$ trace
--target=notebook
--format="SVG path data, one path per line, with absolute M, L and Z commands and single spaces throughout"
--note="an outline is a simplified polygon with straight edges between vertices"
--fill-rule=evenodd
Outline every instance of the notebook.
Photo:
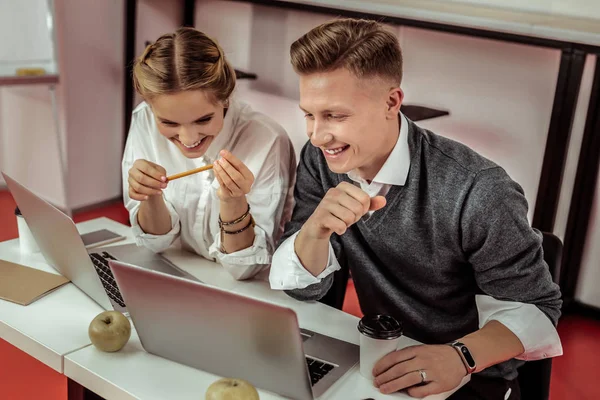
M 0 260 L 0 299 L 10 301 L 22 305 L 28 305 L 70 281 L 68 279 L 60 275 L 50 273 L 11 262 Z

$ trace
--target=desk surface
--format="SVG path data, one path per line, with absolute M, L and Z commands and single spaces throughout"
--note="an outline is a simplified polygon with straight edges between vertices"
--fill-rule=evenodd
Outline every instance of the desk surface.
M 91 346 L 65 356 L 65 375 L 104 397 L 112 399 L 164 399 L 168 398 L 187 399 L 200 399 L 210 384 L 220 377 L 173 362 L 145 352 L 135 331 L 126 347 L 118 353 L 104 353 Z M 359 339 L 356 327 L 358 318 L 327 306 L 320 303 L 301 303 L 282 293 L 270 290 L 267 281 L 256 281 L 240 282 L 232 291 L 247 296 L 289 307 L 296 311 L 300 326 L 357 344 Z M 352 370 L 332 387 L 323 398 L 328 399 L 345 399 L 388 398 L 409 399 L 407 395 L 399 393 L 389 396 L 382 396 L 359 372 L 357 365 Z M 260 398 L 266 400 L 282 398 L 272 393 L 259 389 Z M 403 347 L 419 343 L 404 337 L 399 346 Z M 431 400 L 445 399 L 449 394 L 427 397 Z
M 82 347 L 88 346 L 90 342 L 87 331 L 90 321 L 103 309 L 74 285 L 70 283 L 62 287 L 27 306 L 23 306 L 6 301 L 0 300 L 0 337 L 59 372 L 63 372 L 63 356 Z M 41 253 L 26 255 L 20 253 L 18 239 L 0 243 L 0 258 L 9 261 L 33 267 L 52 273 L 57 273 L 54 269 L 47 265 Z M 97 229 L 102 226 L 124 235 L 130 235 L 129 229 L 125 226 L 105 218 L 78 224 L 78 228 L 81 233 L 89 232 Z
M 145 352 L 134 329 L 130 340 L 124 349 L 116 353 L 104 353 L 91 346 L 67 355 L 64 360 L 64 374 L 104 397 L 112 399 L 163 399 L 167 398 L 188 399 L 201 399 L 208 386 L 220 377 L 185 366 Z M 248 281 L 235 281 L 219 265 L 192 255 L 174 250 L 169 250 L 164 254 L 181 268 L 210 284 L 247 296 L 289 307 L 296 311 L 300 326 L 318 332 L 353 343 L 358 344 L 360 335 L 356 329 L 358 318 L 317 302 L 308 303 L 296 301 L 280 291 L 271 290 L 267 281 L 267 274 L 263 273 L 257 279 Z M 352 371 L 335 384 L 326 394 L 325 399 L 359 399 L 383 396 L 360 374 L 357 366 Z M 273 399 L 281 397 L 269 392 L 259 391 L 261 399 Z M 419 343 L 404 337 L 401 343 L 402 347 Z M 445 399 L 449 394 L 429 397 L 428 399 Z M 398 393 L 389 398 L 410 398 L 406 395 Z
M 65 375 L 106 398 L 115 399 L 198 399 L 203 397 L 207 387 L 220 377 L 182 365 L 145 352 L 134 329 L 130 340 L 124 349 L 116 353 L 104 353 L 91 346 L 87 333 L 89 323 L 102 309 L 72 284 L 68 284 L 26 307 L 0 300 L 0 337 Z M 234 280 L 221 266 L 191 254 L 172 249 L 164 254 L 179 266 L 207 283 L 244 295 L 286 306 L 295 310 L 301 327 L 357 344 L 360 338 L 356 327 L 359 318 L 316 302 L 299 302 L 279 291 L 271 290 L 267 281 L 267 273 L 261 274 L 258 279 L 240 282 Z M 358 365 L 334 385 L 325 395 L 324 399 L 347 399 L 380 398 L 384 397 L 365 379 L 359 374 Z M 20 254 L 17 240 L 0 243 L 0 258 L 17 262 L 54 273 L 40 254 L 25 256 Z M 81 233 L 106 228 L 126 236 L 131 243 L 130 228 L 105 218 L 101 218 L 76 225 Z M 261 399 L 278 399 L 277 395 L 259 390 Z M 400 347 L 419 343 L 403 337 Z M 444 400 L 450 393 L 428 397 L 429 400 Z M 396 398 L 410 398 L 404 394 L 399 393 L 385 397 Z
M 0 299 L 0 337 L 59 372 L 63 373 L 63 357 L 67 354 L 91 344 L 87 333 L 89 324 L 93 318 L 104 309 L 81 291 L 74 284 L 69 283 L 27 306 L 23 306 Z M 206 282 L 229 290 L 238 283 L 230 277 L 226 271 L 215 264 L 186 253 L 170 249 L 166 254 L 173 262 L 183 265 L 186 270 Z M 16 239 L 0 243 L 0 258 L 9 261 L 40 269 L 52 273 L 58 273 L 47 264 L 41 253 L 21 254 L 19 247 L 19 241 Z M 130 229 L 126 226 L 106 218 L 101 218 L 77 224 L 80 233 L 85 233 L 104 228 L 110 229 L 128 238 L 127 241 L 116 242 L 112 245 L 120 245 L 133 242 Z M 197 265 L 204 265 L 199 272 Z
M 464 4 L 439 0 L 380 0 L 366 1 L 358 0 L 278 0 L 284 3 L 290 3 L 329 8 L 409 19 L 419 21 L 430 22 L 506 33 L 596 46 L 600 46 L 600 20 L 594 19 L 508 9 L 483 5 L 469 4 Z

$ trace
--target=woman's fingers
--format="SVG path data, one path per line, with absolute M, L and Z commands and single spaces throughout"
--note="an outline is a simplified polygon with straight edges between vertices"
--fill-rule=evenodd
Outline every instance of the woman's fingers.
M 215 176 L 216 176 L 222 190 L 226 191 L 221 194 L 231 197 L 238 197 L 244 194 L 243 192 L 236 184 L 222 167 L 217 163 L 215 163 L 214 168 L 215 172 Z
M 254 176 L 253 174 L 244 163 L 228 151 L 222 150 L 220 153 L 222 157 L 228 161 L 246 180 L 250 181 L 250 186 L 254 181 Z
M 152 195 L 157 195 L 163 193 L 159 190 L 157 190 L 150 187 L 145 186 L 140 183 L 132 177 L 131 176 L 128 178 L 128 182 L 131 189 L 140 194 L 149 196 Z
M 228 160 L 224 158 L 217 161 L 219 166 L 224 170 L 227 174 L 237 185 L 237 186 L 241 188 L 245 186 L 245 178 L 232 164 L 227 161 Z

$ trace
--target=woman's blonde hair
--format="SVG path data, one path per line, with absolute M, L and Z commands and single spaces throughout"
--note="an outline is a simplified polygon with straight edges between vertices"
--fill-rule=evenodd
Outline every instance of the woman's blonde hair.
M 133 71 L 133 80 L 135 89 L 144 99 L 149 100 L 156 96 L 190 90 L 206 90 L 217 101 L 226 101 L 234 90 L 236 79 L 234 70 L 225 58 L 224 53 L 218 43 L 203 33 L 193 28 L 181 28 L 173 33 L 163 35 L 154 43 L 147 46 L 143 54 L 135 60 Z
M 402 53 L 396 36 L 385 30 L 384 26 L 376 21 L 353 19 L 337 19 L 318 26 L 304 35 L 292 44 L 290 52 L 292 65 L 297 73 L 304 75 L 314 73 L 332 71 L 339 68 L 346 68 L 356 76 L 360 78 L 377 77 L 389 79 L 396 85 L 400 85 L 402 79 L 403 69 Z

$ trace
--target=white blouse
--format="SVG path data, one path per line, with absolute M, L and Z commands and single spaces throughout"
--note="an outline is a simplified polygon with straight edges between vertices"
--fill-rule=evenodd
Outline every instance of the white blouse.
M 122 163 L 124 203 L 129 212 L 136 243 L 155 252 L 162 252 L 180 238 L 181 247 L 222 264 L 233 277 L 240 280 L 250 278 L 270 265 L 276 242 L 283 232 L 284 223 L 289 220 L 292 210 L 296 163 L 294 149 L 286 132 L 280 125 L 265 115 L 254 111 L 245 103 L 231 99 L 222 130 L 212 142 L 204 156 L 196 159 L 187 159 L 175 145 L 159 133 L 153 114 L 149 105 L 143 101 L 134 111 Z M 228 150 L 244 163 L 254 174 L 255 181 L 247 198 L 256 224 L 254 241 L 251 247 L 229 254 L 221 253 L 218 219 L 220 202 L 216 194 L 219 184 L 212 170 L 191 175 L 168 183 L 167 188 L 163 190 L 163 196 L 171 217 L 172 230 L 165 235 L 154 235 L 143 232 L 137 218 L 140 202 L 129 198 L 128 171 L 137 159 L 144 159 L 165 167 L 168 175 L 189 170 L 213 163 L 222 149 Z

